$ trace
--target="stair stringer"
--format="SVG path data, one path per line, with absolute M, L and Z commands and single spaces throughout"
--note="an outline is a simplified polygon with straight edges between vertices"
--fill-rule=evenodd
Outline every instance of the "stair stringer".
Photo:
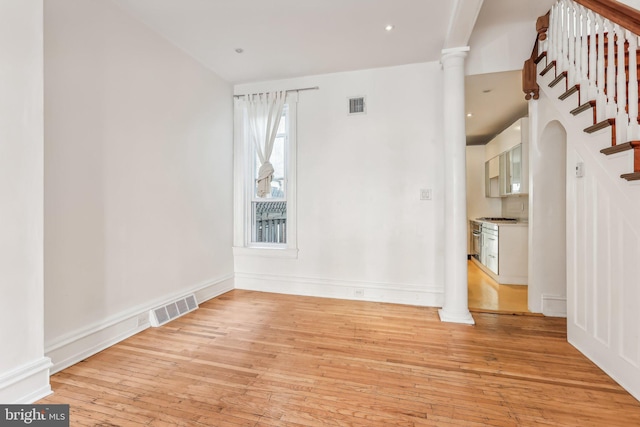
M 539 137 L 551 122 L 558 121 L 566 132 L 566 284 L 568 341 L 584 354 L 640 401 L 640 223 L 637 219 L 640 208 L 640 183 L 620 179 L 621 172 L 632 170 L 632 156 L 629 152 L 607 157 L 599 152 L 611 144 L 610 127 L 591 134 L 584 133 L 585 125 L 592 124 L 590 111 L 582 113 L 589 118 L 575 117 L 569 112 L 578 105 L 574 95 L 561 102 L 558 98 L 564 89 L 548 87 L 554 72 L 539 78 L 540 98 L 536 101 L 530 101 L 530 150 L 540 149 Z M 535 230 L 535 218 L 530 216 L 531 238 L 530 252 L 545 249 L 544 230 Z M 535 192 L 535 176 L 531 175 L 531 207 L 537 198 L 545 196 Z M 584 163 L 584 176 L 580 178 L 575 176 L 575 167 L 578 162 Z M 531 162 L 545 160 L 532 155 Z M 530 170 L 540 170 L 540 165 L 531 165 Z M 545 66 L 541 62 L 539 71 Z

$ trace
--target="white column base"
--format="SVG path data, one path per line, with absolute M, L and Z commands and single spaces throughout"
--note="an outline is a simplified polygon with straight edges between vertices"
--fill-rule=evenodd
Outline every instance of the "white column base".
M 463 324 L 474 325 L 475 323 L 474 319 L 469 311 L 460 313 L 450 312 L 445 311 L 445 309 L 439 309 L 438 311 L 441 322 L 459 323 Z

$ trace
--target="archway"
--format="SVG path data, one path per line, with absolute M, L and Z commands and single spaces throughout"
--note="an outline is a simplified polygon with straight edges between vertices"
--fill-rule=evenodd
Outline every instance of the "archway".
M 551 316 L 566 316 L 566 194 L 567 172 L 566 166 L 567 152 L 567 133 L 559 121 L 552 121 L 547 124 L 536 141 L 531 141 L 530 150 L 530 179 L 529 232 L 529 310 Z

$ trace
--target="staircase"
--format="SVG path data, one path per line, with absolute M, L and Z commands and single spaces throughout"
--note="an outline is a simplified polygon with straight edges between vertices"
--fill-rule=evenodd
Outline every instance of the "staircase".
M 531 57 L 525 62 L 523 73 L 523 89 L 527 99 L 538 99 L 539 91 L 538 79 L 551 73 L 552 79 L 544 82 L 551 88 L 561 85 L 562 91 L 558 99 L 565 102 L 572 115 L 577 116 L 588 114 L 590 119 L 583 132 L 590 134 L 610 128 L 610 144 L 599 151 L 607 156 L 628 151 L 632 157 L 632 166 L 619 177 L 628 181 L 640 181 L 640 135 L 639 96 L 640 58 L 637 35 L 640 31 L 640 12 L 614 1 L 575 0 L 560 0 L 552 8 L 548 14 L 539 18 L 536 25 L 538 34 Z M 603 17 L 598 11 L 608 14 L 609 18 Z
M 558 0 L 548 14 L 539 18 L 534 49 L 523 70 L 523 88 L 527 99 L 538 99 L 529 104 L 530 139 L 530 213 L 529 220 L 530 244 L 529 281 L 530 303 L 542 300 L 542 312 L 546 300 L 555 301 L 566 295 L 567 340 L 640 401 L 640 248 L 640 223 L 637 218 L 640 207 L 640 142 L 638 78 L 638 35 L 640 31 L 640 12 L 614 0 Z

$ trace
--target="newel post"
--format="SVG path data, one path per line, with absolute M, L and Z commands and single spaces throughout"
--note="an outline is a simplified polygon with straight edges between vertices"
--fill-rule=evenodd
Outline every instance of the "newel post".
M 537 37 L 530 58 L 525 61 L 522 74 L 522 87 L 526 100 L 535 99 L 539 99 L 539 86 L 537 83 L 537 62 L 539 58 L 539 42 L 544 42 L 547 38 L 547 31 L 549 27 L 549 12 L 547 14 L 538 18 L 536 23 Z

